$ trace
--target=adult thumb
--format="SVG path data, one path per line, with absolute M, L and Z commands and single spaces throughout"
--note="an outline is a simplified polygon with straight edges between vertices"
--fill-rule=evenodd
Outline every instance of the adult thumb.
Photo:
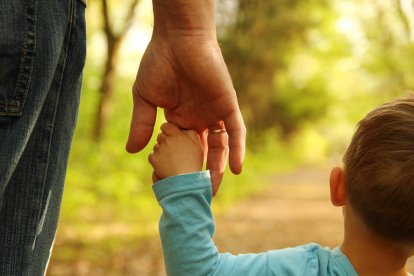
M 157 110 L 155 106 L 148 102 L 139 95 L 134 98 L 134 104 L 133 111 L 128 140 L 126 144 L 126 150 L 130 153 L 135 153 L 141 151 L 148 143 L 153 133 Z

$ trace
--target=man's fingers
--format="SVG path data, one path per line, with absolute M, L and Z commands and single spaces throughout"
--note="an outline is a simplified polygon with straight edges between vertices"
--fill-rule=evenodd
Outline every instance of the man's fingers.
M 134 98 L 134 105 L 131 123 L 129 135 L 128 140 L 126 146 L 126 150 L 131 153 L 135 153 L 143 149 L 148 143 L 152 135 L 156 118 L 156 107 L 152 105 L 146 101 L 138 95 L 137 98 Z
M 161 130 L 164 134 L 168 136 L 175 135 L 180 133 L 180 129 L 172 123 L 167 122 L 161 125 Z
M 224 121 L 229 138 L 229 147 L 230 151 L 229 162 L 231 171 L 235 174 L 240 174 L 242 170 L 242 167 L 245 155 L 246 130 L 241 114 L 238 110 L 238 112 L 232 114 Z
M 229 151 L 228 146 L 228 137 L 226 133 L 218 133 L 216 134 L 209 134 L 207 138 L 208 147 L 207 160 L 207 169 L 210 170 L 213 188 L 213 194 L 215 195 L 217 192 L 221 183 L 226 166 L 227 162 L 228 154 Z

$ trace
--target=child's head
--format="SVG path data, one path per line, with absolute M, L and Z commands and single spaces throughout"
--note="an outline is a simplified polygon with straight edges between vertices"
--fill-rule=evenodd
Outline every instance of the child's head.
M 359 124 L 351 143 L 344 156 L 344 170 L 345 184 L 348 201 L 354 210 L 373 232 L 391 241 L 414 244 L 414 94 L 406 98 L 393 101 L 385 104 L 370 112 Z

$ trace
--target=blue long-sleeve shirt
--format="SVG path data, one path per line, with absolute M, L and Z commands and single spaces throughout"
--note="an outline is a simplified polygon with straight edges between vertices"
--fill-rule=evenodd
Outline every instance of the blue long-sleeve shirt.
M 317 244 L 310 244 L 279 250 L 271 250 L 263 253 L 234 255 L 227 253 L 219 253 L 212 239 L 215 227 L 212 213 L 210 207 L 212 196 L 210 176 L 208 171 L 175 176 L 164 179 L 154 184 L 153 189 L 159 203 L 163 210 L 159 226 L 166 269 L 168 276 L 190 276 L 219 275 L 227 276 L 234 275 L 240 276 L 257 275 L 280 275 L 284 276 L 291 275 L 358 275 L 345 255 L 337 248 L 333 249 L 323 248 Z

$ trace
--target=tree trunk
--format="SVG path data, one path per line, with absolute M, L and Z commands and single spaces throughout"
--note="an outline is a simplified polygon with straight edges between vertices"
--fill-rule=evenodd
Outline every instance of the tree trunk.
M 98 102 L 98 106 L 95 115 L 95 120 L 93 132 L 93 139 L 96 141 L 100 141 L 103 136 L 105 127 L 108 123 L 108 119 L 109 119 L 112 112 L 113 83 L 114 79 L 120 44 L 120 39 L 113 39 L 112 41 L 108 41 L 108 49 L 107 58 L 104 71 L 102 78 L 100 89 L 100 97 Z
M 95 141 L 99 141 L 103 136 L 105 127 L 108 123 L 108 120 L 111 114 L 112 110 L 113 80 L 114 81 L 119 49 L 124 37 L 131 26 L 131 23 L 134 15 L 134 11 L 140 0 L 132 0 L 129 4 L 129 11 L 125 17 L 124 25 L 118 33 L 114 33 L 110 20 L 108 4 L 108 0 L 102 0 L 102 10 L 101 8 L 104 23 L 103 28 L 107 42 L 107 58 L 103 75 L 101 80 L 100 93 L 101 91 L 95 116 L 92 137 Z

